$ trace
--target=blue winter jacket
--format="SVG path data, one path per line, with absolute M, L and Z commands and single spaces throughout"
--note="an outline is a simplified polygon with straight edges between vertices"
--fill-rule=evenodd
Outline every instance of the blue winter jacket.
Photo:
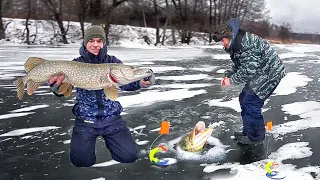
M 83 122 L 97 126 L 102 126 L 109 123 L 114 120 L 120 117 L 120 113 L 123 111 L 123 107 L 121 105 L 118 101 L 112 101 L 105 98 L 104 90 L 89 90 L 78 88 L 76 88 L 76 103 L 73 108 L 73 114 L 76 116 L 75 123 L 83 123 Z M 101 49 L 99 54 L 96 56 L 89 52 L 88 53 L 87 49 L 82 45 L 79 51 L 81 56 L 73 60 L 80 62 L 97 64 L 106 63 L 122 63 L 122 61 L 118 59 L 114 56 L 107 55 L 107 46 L 105 45 L 103 49 Z M 120 86 L 121 90 L 128 91 L 134 91 L 140 89 L 139 81 L 138 81 L 122 86 Z

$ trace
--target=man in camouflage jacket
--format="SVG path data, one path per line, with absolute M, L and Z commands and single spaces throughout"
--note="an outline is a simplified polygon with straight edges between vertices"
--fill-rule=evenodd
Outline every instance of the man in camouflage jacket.
M 237 141 L 242 144 L 262 144 L 265 137 L 265 123 L 261 111 L 265 100 L 271 95 L 278 85 L 283 77 L 287 74 L 284 66 L 275 50 L 271 47 L 267 41 L 253 34 L 240 29 L 240 21 L 237 19 L 231 19 L 219 28 L 212 37 L 217 42 L 221 42 L 224 47 L 225 51 L 229 53 L 233 64 L 231 70 L 227 70 L 221 84 L 223 86 L 243 84 L 246 84 L 239 96 L 239 100 L 241 108 L 241 114 L 243 121 L 243 132 L 234 132 Z

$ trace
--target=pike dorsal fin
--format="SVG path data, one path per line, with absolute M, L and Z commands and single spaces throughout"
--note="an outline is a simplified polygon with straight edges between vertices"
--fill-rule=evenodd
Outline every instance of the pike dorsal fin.
M 33 68 L 44 62 L 45 62 L 45 60 L 41 58 L 35 57 L 30 57 L 25 63 L 24 65 L 25 69 L 26 72 L 30 72 Z

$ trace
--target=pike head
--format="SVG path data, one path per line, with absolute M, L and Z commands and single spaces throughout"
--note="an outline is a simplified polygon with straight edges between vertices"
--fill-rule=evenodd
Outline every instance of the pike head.
M 207 141 L 207 140 L 211 135 L 213 131 L 213 130 L 211 127 L 207 128 L 205 128 L 205 124 L 203 121 L 199 121 L 196 125 L 194 129 L 179 142 L 180 146 L 183 150 L 191 152 L 198 152 L 202 150 Z
M 119 86 L 128 84 L 145 78 L 151 76 L 152 72 L 152 70 L 147 68 L 143 68 L 136 66 L 127 65 L 121 64 L 115 64 L 110 67 L 108 75 L 109 80 L 115 84 L 119 85 Z

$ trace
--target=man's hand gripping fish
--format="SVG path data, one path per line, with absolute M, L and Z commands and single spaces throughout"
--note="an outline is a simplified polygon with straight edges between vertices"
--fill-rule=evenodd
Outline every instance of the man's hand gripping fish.
M 128 84 L 150 76 L 152 71 L 146 68 L 142 68 L 135 66 L 112 63 L 94 64 L 84 63 L 73 61 L 51 60 L 47 60 L 35 57 L 32 57 L 28 59 L 24 65 L 27 74 L 22 77 L 18 77 L 16 81 L 14 82 L 17 87 L 17 92 L 19 101 L 23 98 L 24 90 L 25 86 L 27 86 L 27 91 L 28 95 L 32 95 L 37 90 L 40 85 L 49 81 L 53 77 L 63 74 L 65 78 L 59 88 L 59 94 L 64 94 L 67 98 L 71 94 L 73 86 L 84 89 L 91 90 L 96 90 L 103 89 L 107 98 L 114 100 L 118 97 L 118 93 L 116 87 Z

